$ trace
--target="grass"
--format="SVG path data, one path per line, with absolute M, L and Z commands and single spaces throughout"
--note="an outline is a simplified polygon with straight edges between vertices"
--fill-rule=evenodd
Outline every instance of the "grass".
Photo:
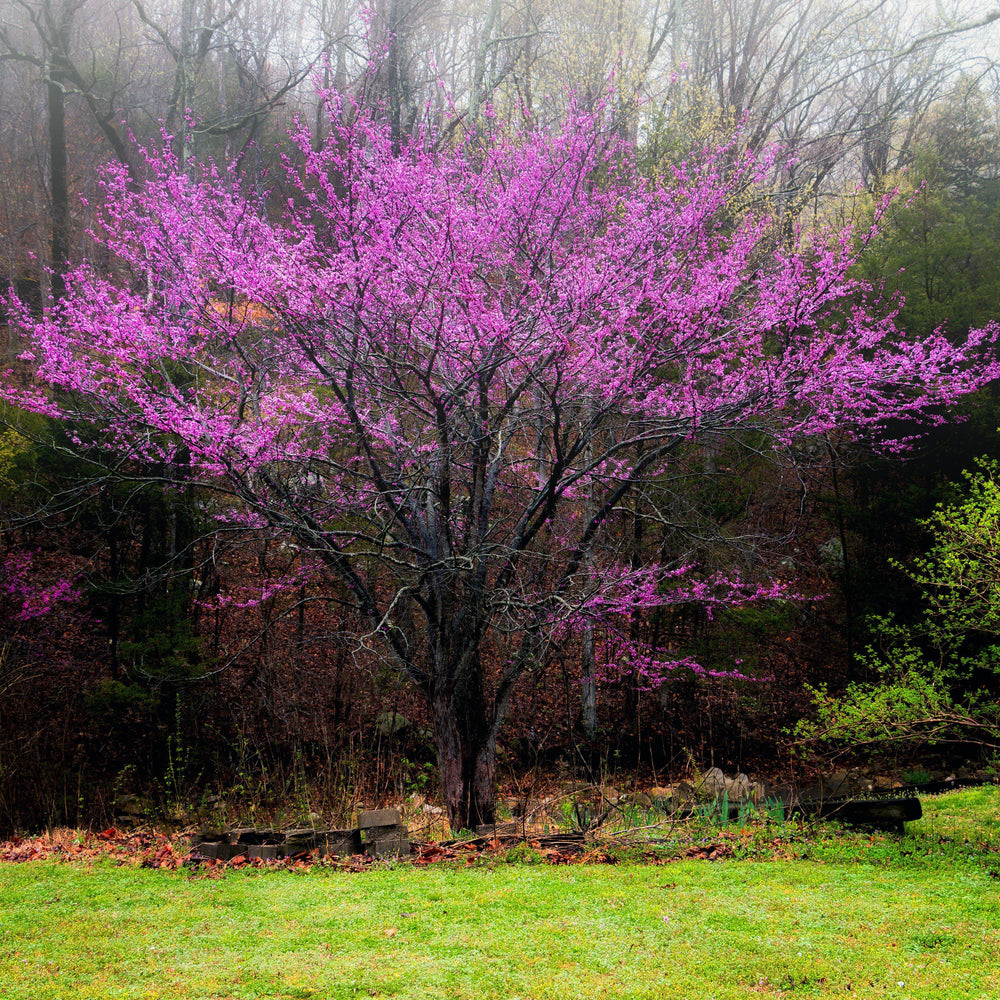
M 698 844 L 719 843 L 727 855 L 744 860 L 809 860 L 827 864 L 866 864 L 901 868 L 924 867 L 956 867 L 983 870 L 1000 879 L 1000 790 L 994 786 L 971 789 L 922 798 L 923 819 L 906 824 L 906 835 L 872 832 L 826 823 L 785 821 L 780 810 L 764 804 L 754 813 L 741 814 L 739 819 L 721 820 L 707 808 L 703 816 L 689 823 L 662 822 L 647 828 L 661 853 L 669 857 L 691 856 Z
M 857 833 L 832 835 L 788 824 L 763 828 L 772 841 L 783 840 L 796 860 L 771 863 L 683 861 L 660 866 L 525 866 L 494 862 L 466 867 L 385 866 L 354 875 L 316 867 L 307 875 L 232 870 L 219 877 L 125 867 L 44 863 L 0 866 L 0 997 L 6 1000 L 57 998 L 328 998 L 375 997 L 552 1000 L 567 998 L 719 998 L 771 997 L 990 998 L 1000 995 L 1000 880 L 989 874 L 1000 858 L 998 791 L 986 788 L 927 801 L 925 817 L 903 838 Z

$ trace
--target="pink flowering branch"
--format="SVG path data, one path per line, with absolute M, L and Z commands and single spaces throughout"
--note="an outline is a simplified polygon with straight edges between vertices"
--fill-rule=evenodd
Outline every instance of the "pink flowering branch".
M 15 610 L 12 616 L 13 621 L 26 622 L 46 616 L 62 604 L 72 604 L 80 599 L 82 592 L 74 580 L 64 579 L 46 586 L 40 586 L 34 578 L 34 559 L 30 552 L 9 553 L 0 564 L 0 592 L 12 600 Z

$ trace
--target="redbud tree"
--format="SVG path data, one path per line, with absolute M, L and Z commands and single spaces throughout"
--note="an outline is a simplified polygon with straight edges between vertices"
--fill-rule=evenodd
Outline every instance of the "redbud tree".
M 23 321 L 37 389 L 6 393 L 8 400 L 86 428 L 80 445 L 197 485 L 217 518 L 280 535 L 298 547 L 303 566 L 334 578 L 365 629 L 352 641 L 393 665 L 427 700 L 451 826 L 465 828 L 493 820 L 496 739 L 518 679 L 542 662 L 552 638 L 598 627 L 615 667 L 654 685 L 680 661 L 629 640 L 632 617 L 669 603 L 733 604 L 778 595 L 781 588 L 712 576 L 683 565 L 634 565 L 616 552 L 623 516 L 643 510 L 669 463 L 704 435 L 753 432 L 783 446 L 834 428 L 873 430 L 883 419 L 933 414 L 994 376 L 996 365 L 979 361 L 997 331 L 976 331 L 960 349 L 941 337 L 908 343 L 869 288 L 851 276 L 859 241 L 851 232 L 810 233 L 779 243 L 767 214 L 733 210 L 738 197 L 764 177 L 767 165 L 723 149 L 654 182 L 637 173 L 615 130 L 597 114 L 572 114 L 556 128 L 438 144 L 426 133 L 395 147 L 387 128 L 365 113 L 345 116 L 331 93 L 330 133 L 318 151 L 305 126 L 294 135 L 280 202 L 244 193 L 226 169 L 177 162 L 168 146 L 144 151 L 146 180 L 139 190 L 122 168 L 108 168 L 100 241 L 110 268 L 84 263 L 68 274 L 66 296 L 40 321 Z

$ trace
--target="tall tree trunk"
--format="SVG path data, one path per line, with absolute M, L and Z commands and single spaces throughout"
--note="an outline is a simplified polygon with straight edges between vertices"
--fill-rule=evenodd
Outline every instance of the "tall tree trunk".
M 49 149 L 51 217 L 51 263 L 52 273 L 51 294 L 54 301 L 60 299 L 65 291 L 65 274 L 69 253 L 69 205 L 68 162 L 65 117 L 65 75 L 61 62 L 61 53 L 68 51 L 73 18 L 75 10 L 70 3 L 64 2 L 57 8 L 48 8 L 50 43 L 46 77 L 47 125 Z
M 69 252 L 69 205 L 64 93 L 61 78 L 53 70 L 47 83 L 48 122 L 50 170 L 51 224 L 51 264 L 52 268 L 51 291 L 54 300 L 59 300 L 65 292 L 65 282 L 64 278 Z
M 581 720 L 584 733 L 588 741 L 594 741 L 597 731 L 597 684 L 593 626 L 589 624 L 584 627 L 581 639 Z
M 462 682 L 445 685 L 438 683 L 428 696 L 430 705 L 443 794 L 452 831 L 474 829 L 481 824 L 492 824 L 495 820 L 494 784 L 496 756 L 496 742 L 485 704 L 482 673 L 477 663 Z
M 391 132 L 391 137 L 394 155 L 399 156 L 403 140 L 412 127 L 416 109 L 412 102 L 413 88 L 410 75 L 409 52 L 410 18 L 414 10 L 406 0 L 389 0 L 385 25 L 387 50 L 386 57 L 386 93 Z
M 584 626 L 581 642 L 581 721 L 586 738 L 591 744 L 595 740 L 597 732 L 597 679 L 596 670 L 594 628 L 592 623 L 588 623 Z M 584 408 L 582 418 L 588 438 L 584 451 L 584 465 L 589 466 L 593 458 L 593 447 L 589 436 L 591 431 L 589 426 L 592 420 L 592 405 L 588 403 Z M 584 514 L 585 519 L 588 523 L 594 515 L 593 484 L 587 486 Z M 584 562 L 585 569 L 592 569 L 593 563 L 591 550 L 587 550 Z

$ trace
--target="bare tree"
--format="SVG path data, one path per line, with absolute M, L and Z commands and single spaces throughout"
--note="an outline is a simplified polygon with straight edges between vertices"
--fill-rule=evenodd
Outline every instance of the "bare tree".
M 830 179 L 841 190 L 849 171 L 871 184 L 906 161 L 915 131 L 928 108 L 943 91 L 961 57 L 952 42 L 971 26 L 989 23 L 1000 14 L 980 16 L 937 10 L 920 18 L 901 16 L 900 6 L 892 0 L 837 0 L 832 4 L 809 0 L 703 0 L 675 12 L 671 53 L 672 85 L 654 96 L 666 131 L 682 131 L 669 137 L 668 145 L 683 150 L 698 135 L 682 134 L 711 124 L 723 133 L 741 126 L 744 143 L 754 149 L 776 141 L 798 162 L 780 178 L 787 187 L 785 203 L 798 206 Z
M 178 136 L 179 153 L 184 160 L 191 152 L 191 144 L 197 136 L 222 137 L 230 146 L 239 136 L 240 149 L 245 149 L 257 134 L 262 123 L 307 76 L 314 60 L 292 64 L 281 49 L 289 36 L 282 36 L 278 9 L 258 6 L 248 10 L 239 0 L 230 0 L 218 7 L 209 0 L 181 0 L 178 8 L 156 11 L 148 8 L 139 0 L 131 0 L 150 40 L 157 42 L 169 65 L 169 89 L 163 121 L 168 132 Z
M 118 92 L 122 45 L 108 47 L 109 56 L 98 63 L 97 49 L 90 49 L 90 65 L 83 69 L 79 58 L 86 50 L 79 42 L 80 36 L 94 25 L 84 9 L 88 0 L 17 0 L 7 19 L 0 23 L 0 60 L 21 64 L 35 70 L 44 88 L 47 150 L 47 187 L 50 234 L 51 293 L 57 298 L 63 293 L 63 275 L 70 250 L 70 204 L 69 159 L 66 122 L 68 97 L 81 96 L 118 159 L 129 165 L 128 146 L 113 118 L 113 100 Z M 98 77 L 109 94 L 103 101 L 98 95 Z

